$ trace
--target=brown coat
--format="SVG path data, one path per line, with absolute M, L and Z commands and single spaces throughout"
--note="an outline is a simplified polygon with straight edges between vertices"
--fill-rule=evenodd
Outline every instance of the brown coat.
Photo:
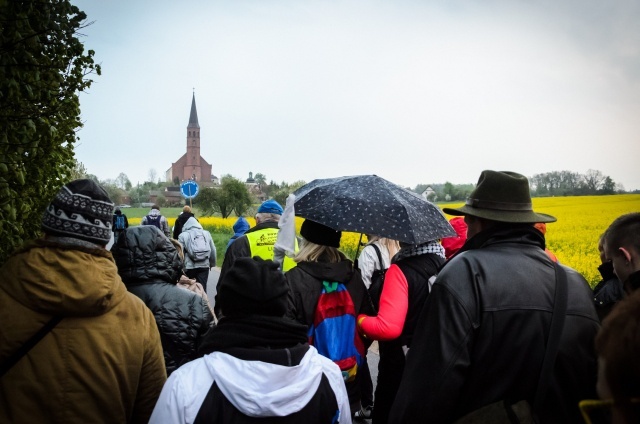
M 54 315 L 64 315 L 62 321 L 10 370 L 0 380 L 0 422 L 103 423 L 147 422 L 166 379 L 162 348 L 154 317 L 141 300 L 129 293 L 120 278 L 110 252 L 100 249 L 66 246 L 43 240 L 35 240 L 11 257 L 0 270 L 0 362 L 15 351 Z

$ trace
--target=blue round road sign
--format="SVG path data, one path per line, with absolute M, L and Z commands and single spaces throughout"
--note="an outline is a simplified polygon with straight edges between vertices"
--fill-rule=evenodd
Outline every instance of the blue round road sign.
M 186 198 L 188 199 L 196 197 L 199 191 L 199 187 L 197 183 L 196 182 L 192 180 L 188 180 L 188 181 L 183 182 L 180 187 L 181 194 Z

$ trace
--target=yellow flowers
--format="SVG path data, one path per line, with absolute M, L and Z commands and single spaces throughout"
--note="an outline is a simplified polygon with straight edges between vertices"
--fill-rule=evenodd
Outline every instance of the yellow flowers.
M 233 234 L 233 225 L 236 221 L 238 217 L 230 217 L 226 218 L 216 217 L 198 217 L 198 220 L 203 227 L 205 229 L 211 232 L 217 232 Z M 128 220 L 130 225 L 140 225 L 142 218 L 129 218 Z M 174 217 L 166 217 L 169 227 L 173 227 L 177 218 Z M 251 227 L 255 226 L 255 219 L 251 217 L 245 217 Z M 297 229 L 299 230 L 299 225 Z
M 615 218 L 627 213 L 640 211 L 640 195 L 634 194 L 622 194 L 624 195 L 533 198 L 534 211 L 549 214 L 557 218 L 557 222 L 547 224 L 547 248 L 553 252 L 561 263 L 575 269 L 583 275 L 592 287 L 602 278 L 596 268 L 601 264 L 597 247 L 600 237 Z M 456 207 L 459 205 L 450 205 Z
M 558 222 L 547 224 L 546 240 L 548 248 L 557 256 L 560 262 L 575 269 L 583 275 L 592 287 L 601 279 L 597 267 L 601 264 L 597 247 L 599 238 L 614 219 L 623 214 L 640 211 L 640 194 L 624 194 L 622 195 L 533 198 L 533 207 L 536 212 L 547 213 L 556 217 Z M 199 217 L 198 219 L 204 228 L 212 233 L 233 234 L 232 226 L 238 218 L 230 217 L 225 219 L 218 217 Z M 343 232 L 340 249 L 353 259 L 358 249 L 360 234 Z M 296 217 L 296 228 L 298 235 L 304 218 Z M 130 225 L 139 225 L 142 218 L 129 218 Z M 255 225 L 254 217 L 246 217 L 251 227 Z M 174 225 L 175 218 L 167 217 L 170 228 Z M 459 207 L 462 203 L 446 205 L 449 207 Z

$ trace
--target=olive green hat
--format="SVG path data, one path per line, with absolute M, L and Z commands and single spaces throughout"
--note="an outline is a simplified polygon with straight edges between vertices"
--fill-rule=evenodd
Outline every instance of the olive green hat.
M 495 221 L 510 223 L 520 223 L 555 222 L 556 218 L 546 214 L 533 212 L 528 179 L 524 176 L 514 172 L 485 170 L 481 174 L 476 187 L 467 199 L 465 205 L 459 208 L 443 208 L 444 212 L 450 215 L 461 216 L 468 215 Z

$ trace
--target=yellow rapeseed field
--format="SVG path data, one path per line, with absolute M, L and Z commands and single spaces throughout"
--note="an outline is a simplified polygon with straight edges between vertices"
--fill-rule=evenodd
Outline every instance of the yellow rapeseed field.
M 622 194 L 624 195 L 533 198 L 533 205 L 536 212 L 546 213 L 556 217 L 558 222 L 547 224 L 546 236 L 547 246 L 558 258 L 560 262 L 573 268 L 580 272 L 593 287 L 601 278 L 597 270 L 600 260 L 597 248 L 598 241 L 601 235 L 616 217 L 626 213 L 640 211 L 640 195 L 634 194 Z M 461 203 L 452 205 L 446 207 L 458 207 Z
M 560 262 L 578 270 L 593 287 L 600 279 L 597 268 L 600 263 L 597 247 L 599 237 L 616 217 L 626 213 L 640 211 L 640 194 L 624 194 L 622 195 L 533 198 L 534 211 L 554 215 L 559 221 L 547 225 L 547 247 L 556 254 Z M 226 233 L 230 237 L 233 233 L 232 227 L 237 218 L 231 217 L 225 219 L 218 217 L 200 217 L 199 220 L 205 229 L 213 233 Z M 343 233 L 341 248 L 349 257 L 354 257 L 360 237 L 358 233 Z M 129 218 L 130 225 L 140 225 L 140 218 Z M 303 218 L 296 218 L 296 226 L 299 233 Z M 255 219 L 246 217 L 251 227 L 255 225 Z M 174 226 L 175 218 L 167 218 L 170 226 Z M 463 203 L 447 204 L 447 207 L 458 207 Z

